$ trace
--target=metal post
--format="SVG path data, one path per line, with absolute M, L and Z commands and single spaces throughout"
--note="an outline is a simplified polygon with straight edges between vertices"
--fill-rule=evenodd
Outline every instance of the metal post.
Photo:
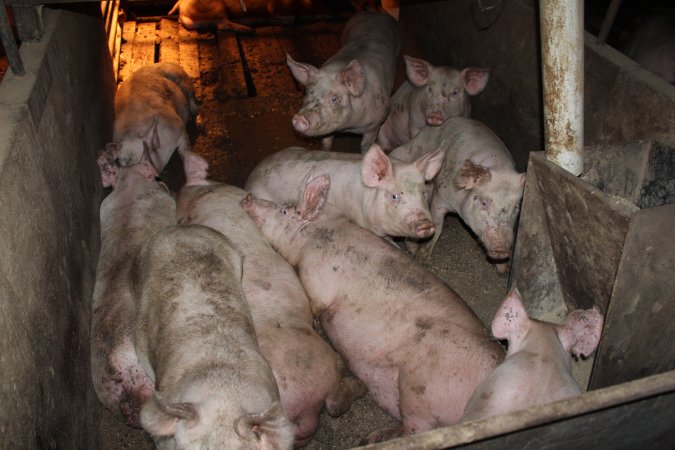
M 583 101 L 584 67 L 583 14 L 583 0 L 540 0 L 540 16 L 544 110 L 545 154 L 548 159 L 577 176 L 583 172 Z

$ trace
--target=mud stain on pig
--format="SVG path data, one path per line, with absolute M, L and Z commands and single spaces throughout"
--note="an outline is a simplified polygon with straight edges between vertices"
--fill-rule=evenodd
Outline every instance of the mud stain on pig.
M 253 285 L 254 285 L 265 291 L 270 291 L 271 289 L 271 283 L 265 280 L 257 278 L 257 279 L 252 280 Z
M 425 393 L 426 389 L 426 387 L 422 385 L 418 385 L 416 386 L 412 386 L 411 389 L 416 395 L 421 396 Z
M 415 342 L 419 343 L 426 337 L 427 333 L 431 331 L 433 327 L 433 318 L 424 318 L 418 317 L 415 321 L 415 325 L 417 331 L 414 338 Z
M 322 247 L 324 247 L 335 242 L 335 230 L 325 227 L 317 227 L 314 233 L 316 240 L 318 240 Z

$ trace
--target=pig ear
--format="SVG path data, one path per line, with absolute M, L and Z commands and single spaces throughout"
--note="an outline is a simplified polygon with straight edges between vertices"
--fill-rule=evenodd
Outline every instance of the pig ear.
M 358 60 L 354 59 L 341 71 L 338 78 L 341 83 L 346 86 L 351 96 L 355 97 L 359 97 L 364 93 L 366 81 L 364 69 Z
M 120 146 L 118 143 L 110 143 L 106 145 L 105 149 L 101 151 L 97 159 L 97 163 L 101 173 L 102 184 L 104 187 L 108 187 L 112 186 L 114 188 L 116 183 L 118 172 L 118 166 L 116 162 L 116 156 Z
M 509 292 L 498 309 L 492 324 L 492 330 L 493 336 L 499 339 L 508 339 L 510 343 L 514 340 L 517 340 L 526 334 L 529 328 L 529 318 L 522 302 L 522 298 L 517 288 L 513 287 Z
M 594 306 L 592 309 L 584 310 L 579 309 L 572 312 L 568 315 L 563 325 L 557 329 L 557 333 L 565 351 L 585 357 L 591 354 L 595 349 L 599 342 L 602 330 L 604 319 L 598 308 Z
M 144 134 L 140 136 L 144 143 L 146 143 L 149 147 L 149 152 L 152 153 L 156 151 L 160 147 L 160 143 L 158 131 L 157 127 L 158 125 L 158 117 L 155 115 L 153 115 L 153 120 L 151 124 Z
M 364 156 L 361 169 L 362 173 L 362 182 L 368 187 L 376 187 L 382 184 L 382 181 L 393 176 L 393 166 L 389 158 L 378 144 L 373 144 Z
M 445 151 L 440 148 L 435 151 L 428 153 L 420 158 L 415 162 L 416 166 L 420 172 L 424 174 L 426 182 L 433 179 L 437 174 L 442 166 L 444 159 L 445 155 Z
M 269 409 L 263 412 L 246 414 L 239 417 L 235 422 L 235 432 L 243 439 L 249 440 L 254 436 L 260 441 L 259 448 L 262 450 L 270 450 L 289 447 L 293 440 L 292 429 L 288 421 L 285 417 L 281 406 L 279 402 L 275 401 Z
M 414 86 L 420 87 L 426 85 L 428 81 L 432 66 L 427 61 L 406 55 L 404 56 L 406 67 L 406 73 L 409 80 Z
M 183 163 L 187 186 L 203 185 L 206 179 L 209 166 L 207 162 L 200 156 L 193 152 L 189 151 L 183 156 Z
M 464 83 L 464 88 L 467 93 L 472 96 L 477 94 L 483 91 L 489 79 L 489 69 L 471 67 L 463 69 L 460 76 Z
M 155 437 L 170 436 L 175 433 L 177 424 L 179 420 L 185 420 L 189 426 L 193 426 L 198 422 L 199 418 L 197 411 L 192 403 L 183 403 L 165 404 L 157 392 L 146 402 L 141 411 L 141 422 L 144 428 Z
M 297 208 L 301 215 L 301 219 L 310 221 L 315 219 L 320 213 L 327 199 L 330 185 L 330 178 L 328 175 L 324 174 L 313 179 L 307 183 L 303 192 L 301 200 L 299 203 Z
M 459 189 L 465 189 L 469 190 L 479 185 L 486 183 L 490 180 L 491 174 L 490 170 L 482 166 L 475 164 L 467 158 L 464 163 L 464 164 L 460 169 L 455 179 L 455 186 Z
M 305 86 L 312 81 L 317 77 L 319 73 L 319 69 L 312 65 L 304 63 L 297 62 L 288 54 L 286 54 L 287 58 L 287 64 L 291 71 L 294 77 L 301 85 Z

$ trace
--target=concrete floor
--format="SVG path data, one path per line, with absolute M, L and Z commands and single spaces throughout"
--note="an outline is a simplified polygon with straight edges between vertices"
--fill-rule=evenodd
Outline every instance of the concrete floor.
M 193 150 L 206 158 L 211 163 L 210 178 L 242 187 L 252 168 L 265 156 L 286 147 L 296 145 L 319 149 L 319 141 L 300 137 L 293 130 L 289 119 L 301 104 L 303 93 L 294 82 L 285 63 L 285 51 L 297 60 L 319 65 L 337 50 L 341 22 L 276 27 L 268 26 L 258 27 L 255 34 L 239 36 L 239 45 L 245 56 L 245 65 L 224 64 L 219 59 L 224 41 L 236 42 L 231 35 L 208 33 L 193 34 L 199 49 L 200 78 L 196 82 L 202 102 L 203 130 L 193 130 Z M 487 326 L 507 290 L 507 279 L 498 275 L 473 236 L 456 217 L 448 216 L 440 239 L 433 254 L 427 264 L 429 269 L 463 297 Z M 366 397 L 357 401 L 349 412 L 336 420 L 323 413 L 319 430 L 306 449 L 342 449 L 357 446 L 361 439 L 376 429 L 391 425 L 395 422 Z M 129 428 L 105 411 L 102 431 L 104 449 L 149 449 L 154 447 L 144 431 Z M 161 175 L 173 189 L 179 189 L 183 181 L 181 161 L 175 156 Z M 361 138 L 340 135 L 335 141 L 334 150 L 356 152 Z M 242 78 L 236 73 L 242 67 L 247 68 L 248 83 L 245 92 L 256 91 L 253 97 L 227 94 L 243 90 L 235 88 Z

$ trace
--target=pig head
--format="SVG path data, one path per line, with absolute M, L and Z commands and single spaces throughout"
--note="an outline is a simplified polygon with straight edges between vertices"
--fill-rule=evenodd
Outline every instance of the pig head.
M 519 211 L 525 179 L 525 174 L 519 174 L 510 170 L 501 171 L 480 166 L 467 159 L 457 173 L 455 180 L 456 188 L 465 192 L 465 196 L 459 205 L 458 214 L 477 235 L 484 246 L 489 257 L 498 261 L 510 258 L 514 235 L 514 227 Z
M 560 400 L 582 394 L 581 390 L 571 373 L 570 353 L 584 357 L 590 355 L 598 345 L 603 324 L 603 317 L 597 307 L 586 310 L 576 310 L 568 314 L 563 324 L 554 324 L 529 318 L 518 290 L 514 288 L 508 294 L 499 308 L 492 323 L 492 331 L 495 338 L 508 340 L 508 349 L 505 361 L 499 366 L 477 387 L 466 408 L 462 421 L 474 420 L 505 413 Z

